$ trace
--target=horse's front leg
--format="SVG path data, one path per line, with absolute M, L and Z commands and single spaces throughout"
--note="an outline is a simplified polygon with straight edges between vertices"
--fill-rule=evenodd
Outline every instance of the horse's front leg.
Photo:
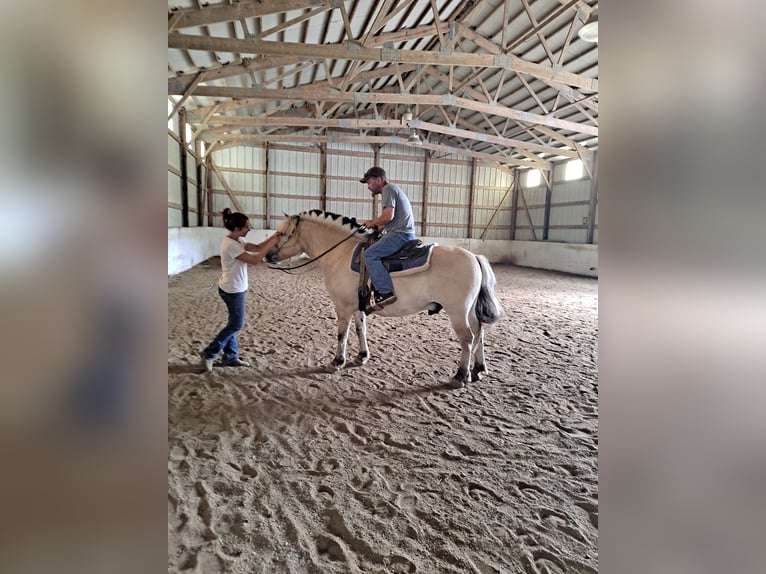
M 369 358 L 369 350 L 366 335 L 366 316 L 364 312 L 359 311 L 355 311 L 354 314 L 355 327 L 359 343 L 359 351 L 354 364 L 361 365 L 366 363 Z
M 337 348 L 335 356 L 331 364 L 332 367 L 339 369 L 345 365 L 345 359 L 350 321 L 350 314 L 347 312 L 342 312 L 336 308 L 338 317 L 337 326 Z

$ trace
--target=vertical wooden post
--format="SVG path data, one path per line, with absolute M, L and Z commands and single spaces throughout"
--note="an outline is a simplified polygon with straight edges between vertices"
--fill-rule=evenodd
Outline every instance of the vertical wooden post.
M 270 179 L 269 169 L 270 163 L 269 159 L 270 153 L 270 147 L 269 142 L 266 142 L 265 147 L 265 172 L 264 176 L 265 202 L 265 218 L 264 229 L 271 229 L 271 208 L 270 187 L 269 183 Z
M 591 245 L 594 241 L 595 220 L 597 201 L 598 203 L 598 151 L 596 150 L 593 155 L 592 180 L 588 213 L 587 236 L 587 243 Z
M 197 192 L 197 226 L 203 226 L 204 198 L 204 184 L 202 176 L 203 171 L 202 160 L 202 144 L 201 140 L 197 139 L 195 141 L 195 149 L 196 159 L 195 164 L 196 170 Z
M 474 207 L 477 172 L 476 165 L 477 167 L 477 162 L 476 158 L 472 158 L 471 163 L 471 184 L 469 192 L 468 219 L 468 229 L 467 238 L 472 239 L 473 229 Z
M 327 208 L 326 204 L 327 200 L 327 155 L 326 144 L 323 143 L 319 145 L 320 153 L 320 209 L 326 212 Z
M 380 150 L 382 146 L 377 143 L 374 147 L 374 152 L 373 165 L 380 166 Z M 378 195 L 373 196 L 373 201 L 372 214 L 371 218 L 375 218 L 379 212 Z M 391 176 L 388 173 L 387 176 Z
M 544 211 L 543 234 L 542 240 L 548 240 L 550 219 L 550 215 L 552 194 L 553 170 L 550 170 L 548 178 L 545 178 L 546 184 L 545 204 Z
M 431 151 L 426 149 L 424 161 L 424 180 L 422 196 L 423 198 L 422 211 L 421 236 L 427 236 L 428 208 L 428 193 L 430 185 L 430 167 Z
M 511 212 L 510 237 L 511 240 L 515 240 L 517 218 L 519 186 L 519 170 L 514 168 L 513 180 L 512 184 L 513 188 Z
M 181 194 L 182 216 L 182 227 L 189 227 L 188 209 L 189 211 L 188 189 L 187 154 L 185 138 L 186 126 L 186 111 L 183 106 L 178 112 L 179 121 L 178 124 L 179 128 L 181 175 Z
M 212 178 L 213 174 L 212 165 L 212 155 L 208 154 L 206 158 L 206 182 L 207 196 L 206 200 L 207 208 L 207 217 L 208 223 L 206 224 L 210 227 L 214 226 L 213 199 L 213 193 Z

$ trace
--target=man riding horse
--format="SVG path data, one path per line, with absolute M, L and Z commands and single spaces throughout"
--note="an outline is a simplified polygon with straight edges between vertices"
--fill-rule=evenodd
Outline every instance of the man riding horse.
M 388 182 L 384 168 L 374 166 L 367 170 L 360 182 L 366 183 L 373 197 L 378 194 L 382 194 L 382 212 L 378 216 L 363 223 L 365 227 L 382 229 L 384 233 L 375 243 L 364 251 L 363 258 L 373 286 L 375 307 L 379 309 L 396 301 L 392 281 L 381 259 L 397 252 L 407 243 L 415 239 L 414 220 L 410 203 L 405 193 L 398 185 Z

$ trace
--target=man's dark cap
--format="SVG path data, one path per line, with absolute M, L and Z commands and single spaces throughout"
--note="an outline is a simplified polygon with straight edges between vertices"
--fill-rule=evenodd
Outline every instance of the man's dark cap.
M 368 169 L 365 173 L 362 179 L 358 180 L 362 183 L 366 183 L 370 177 L 379 177 L 385 180 L 386 178 L 386 173 L 384 169 L 377 166 L 375 166 Z

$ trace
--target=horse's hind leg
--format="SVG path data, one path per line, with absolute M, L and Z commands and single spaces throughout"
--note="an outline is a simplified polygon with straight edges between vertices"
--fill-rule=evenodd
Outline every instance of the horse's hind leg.
M 469 380 L 469 371 L 474 339 L 474 335 L 468 321 L 464 315 L 458 317 L 453 315 L 450 318 L 461 348 L 461 357 L 457 372 L 449 382 L 448 386 L 455 389 L 463 387 Z
M 360 311 L 355 311 L 353 316 L 357 335 L 359 343 L 359 352 L 355 360 L 355 364 L 362 365 L 366 363 L 369 357 L 369 350 L 366 335 L 366 317 L 364 313 Z
M 482 375 L 486 374 L 487 370 L 484 352 L 483 331 L 480 327 L 479 335 L 476 337 L 476 341 L 474 345 L 474 357 L 473 366 L 471 370 L 471 382 L 479 381 Z
M 480 380 L 482 374 L 487 373 L 484 350 L 484 331 L 480 323 L 474 314 L 472 313 L 470 323 L 472 331 L 477 334 L 474 339 L 473 350 L 473 365 L 471 369 L 471 383 Z

